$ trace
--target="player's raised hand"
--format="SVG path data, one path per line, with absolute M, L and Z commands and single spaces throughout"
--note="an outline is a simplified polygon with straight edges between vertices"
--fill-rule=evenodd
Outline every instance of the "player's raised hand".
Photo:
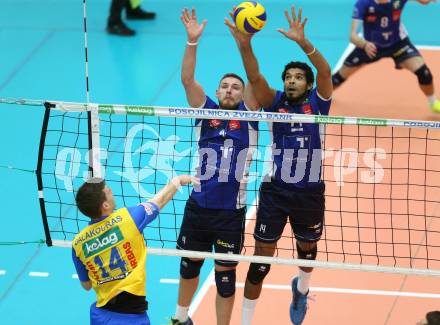
M 288 38 L 294 41 L 300 45 L 305 39 L 304 29 L 307 22 L 307 18 L 302 19 L 302 8 L 299 8 L 298 13 L 298 18 L 296 15 L 294 5 L 291 8 L 291 17 L 286 9 L 284 12 L 289 25 L 289 29 L 287 31 L 281 28 L 278 29 L 278 31 Z
M 193 185 L 200 185 L 200 179 L 193 176 L 186 174 L 185 174 L 177 176 L 174 180 L 173 178 L 172 183 L 173 183 L 178 186 L 183 185 L 181 186 L 186 185 L 191 183 Z
M 249 44 L 251 39 L 254 34 L 251 34 L 245 33 L 239 30 L 233 22 L 234 20 L 234 16 L 235 6 L 232 11 L 228 12 L 232 20 L 232 23 L 229 19 L 225 18 L 224 22 L 225 24 L 229 29 L 232 35 L 236 41 L 239 47 L 244 44 Z
M 203 20 L 201 24 L 198 23 L 196 14 L 196 10 L 193 8 L 190 13 L 189 8 L 184 8 L 180 17 L 181 20 L 187 32 L 188 40 L 188 41 L 193 43 L 197 42 L 203 31 L 207 23 L 206 19 Z
M 377 48 L 375 44 L 367 41 L 365 44 L 364 49 L 369 58 L 371 58 L 371 59 L 375 57 L 377 53 Z

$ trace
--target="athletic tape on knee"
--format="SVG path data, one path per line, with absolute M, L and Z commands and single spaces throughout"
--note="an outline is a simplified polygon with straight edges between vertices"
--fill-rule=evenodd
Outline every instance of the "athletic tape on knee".
M 269 272 L 270 270 L 271 265 L 270 264 L 252 263 L 251 263 L 247 274 L 247 278 L 252 284 L 256 285 L 262 282 Z
M 313 246 L 315 247 L 310 250 L 306 251 L 304 251 L 298 244 L 297 242 L 296 246 L 298 254 L 298 258 L 300 259 L 311 260 L 315 260 L 317 256 L 317 245 Z
M 200 275 L 200 270 L 202 266 L 204 261 L 203 260 L 195 261 L 192 260 L 186 257 L 182 257 L 184 258 L 181 258 L 180 269 L 180 274 L 182 278 L 187 279 L 191 279 L 195 278 Z
M 235 286 L 236 278 L 236 271 L 237 270 L 233 269 L 231 270 L 223 271 L 219 271 L 215 270 L 215 279 L 218 293 L 221 297 L 226 298 L 233 296 L 235 293 L 236 284 Z
M 424 85 L 428 85 L 432 84 L 433 81 L 433 77 L 430 70 L 429 69 L 426 65 L 427 64 L 424 65 L 414 72 L 416 75 L 418 79 L 419 84 Z

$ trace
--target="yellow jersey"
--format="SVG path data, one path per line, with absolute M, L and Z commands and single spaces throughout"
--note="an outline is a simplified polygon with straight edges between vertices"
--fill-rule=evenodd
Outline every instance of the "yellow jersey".
M 111 215 L 92 220 L 88 226 L 76 235 L 73 241 L 73 259 L 80 281 L 90 281 L 97 295 L 97 308 L 106 305 L 108 301 L 123 291 L 139 296 L 146 296 L 146 246 L 142 231 L 146 225 L 157 217 L 159 210 L 155 203 L 147 202 L 135 207 L 123 208 L 117 210 Z

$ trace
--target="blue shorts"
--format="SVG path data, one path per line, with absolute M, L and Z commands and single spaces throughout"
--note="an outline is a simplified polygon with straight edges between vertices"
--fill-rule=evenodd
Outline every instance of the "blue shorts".
M 114 312 L 101 308 L 96 307 L 96 303 L 92 303 L 90 310 L 90 325 L 124 325 L 128 324 L 133 325 L 150 325 L 150 321 L 146 312 L 141 314 L 130 314 L 118 313 Z
M 300 189 L 295 190 L 291 189 L 287 189 L 273 181 L 269 182 L 262 182 L 259 193 L 259 202 L 257 210 L 257 216 L 254 234 L 255 240 L 268 243 L 273 243 L 279 240 L 283 232 L 285 226 L 289 220 L 296 239 L 305 242 L 316 242 L 320 240 L 323 231 L 325 204 L 325 197 L 324 195 L 325 187 L 324 183 L 320 183 L 316 188 L 304 190 Z
M 343 64 L 349 67 L 354 67 L 375 62 L 383 58 L 392 58 L 394 61 L 396 69 L 400 69 L 400 63 L 410 58 L 417 56 L 421 56 L 420 52 L 417 50 L 408 37 L 388 47 L 384 48 L 378 47 L 377 55 L 373 58 L 369 58 L 364 49 L 356 47 L 348 56 Z
M 245 208 L 234 210 L 210 209 L 199 207 L 194 199 L 189 198 L 186 204 L 183 219 L 177 244 L 177 249 L 211 252 L 213 246 L 216 253 L 235 254 L 240 254 L 244 241 L 244 233 L 246 209 Z M 215 260 L 215 264 L 223 266 L 234 266 L 238 264 L 234 261 Z

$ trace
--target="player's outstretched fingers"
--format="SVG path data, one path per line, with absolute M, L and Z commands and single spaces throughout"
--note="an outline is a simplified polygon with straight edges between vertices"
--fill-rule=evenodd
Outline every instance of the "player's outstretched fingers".
M 297 19 L 296 18 L 295 8 L 293 4 L 291 7 L 292 19 L 294 23 Z
M 290 28 L 293 24 L 293 22 L 287 10 L 285 10 L 284 13 L 289 25 Z

